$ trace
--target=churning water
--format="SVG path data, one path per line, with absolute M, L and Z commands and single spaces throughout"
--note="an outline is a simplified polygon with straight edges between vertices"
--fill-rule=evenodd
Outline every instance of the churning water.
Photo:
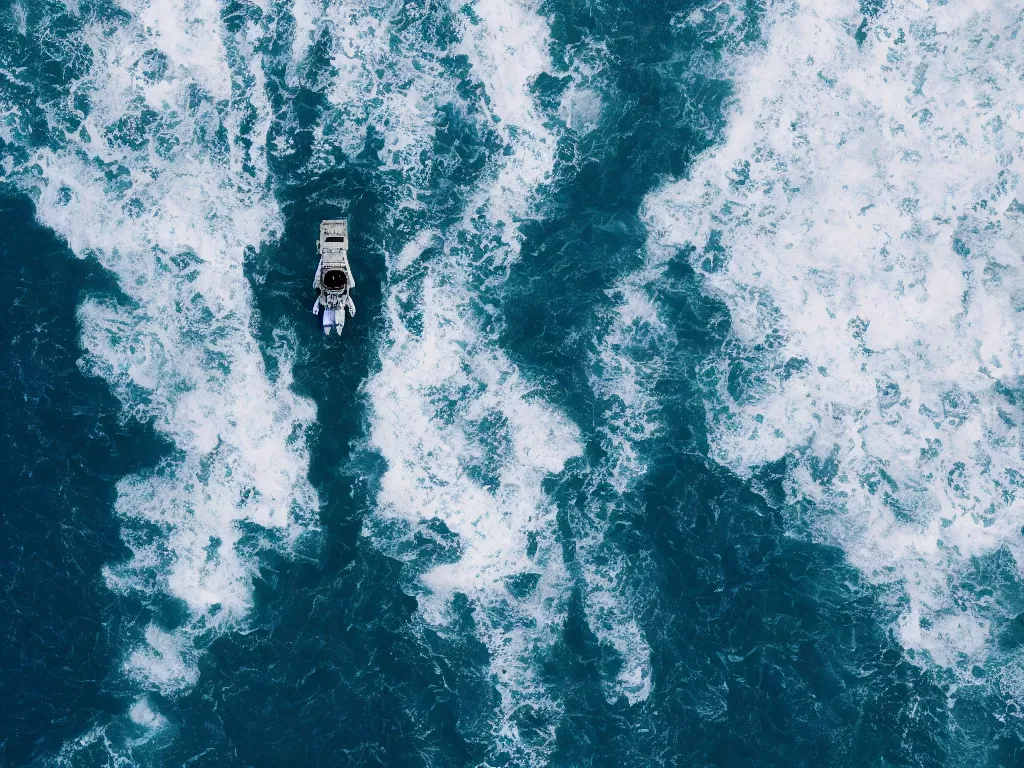
M 1024 765 L 1024 5 L 990 0 L 707 0 L 703 2 L 216 0 L 16 0 L 0 7 L 0 424 L 4 438 L 0 573 L 0 756 L 5 765 L 130 766 L 857 766 Z M 324 338 L 309 311 L 318 221 L 349 216 L 359 312 L 340 338 Z

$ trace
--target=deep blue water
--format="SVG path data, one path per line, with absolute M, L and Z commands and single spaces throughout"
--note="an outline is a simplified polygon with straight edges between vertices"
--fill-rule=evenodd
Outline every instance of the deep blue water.
M 1024 766 L 1024 528 L 1019 291 L 1024 238 L 1020 13 L 1011 3 L 589 2 L 364 3 L 183 0 L 16 1 L 0 9 L 0 472 L 0 758 L 4 765 L 401 766 Z M 318 222 L 348 216 L 358 312 L 340 337 L 324 337 L 309 311 Z

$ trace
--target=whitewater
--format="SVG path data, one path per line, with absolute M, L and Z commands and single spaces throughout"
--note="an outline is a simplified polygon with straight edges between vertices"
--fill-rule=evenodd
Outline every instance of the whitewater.
M 373 0 L 18 0 L 0 9 L 0 427 L 4 440 L 0 510 L 1 761 L 12 765 L 791 766 L 1014 766 L 1024 761 L 1024 414 L 1021 258 L 1024 254 L 1024 11 L 1010 2 L 660 0 L 635 6 L 524 0 L 410 3 Z M 326 340 L 308 309 L 319 221 L 348 217 L 359 315 Z
M 75 255 L 94 258 L 117 277 L 122 300 L 88 300 L 78 309 L 86 371 L 107 379 L 129 416 L 151 423 L 174 446 L 169 457 L 153 472 L 120 480 L 116 511 L 125 520 L 124 538 L 133 555 L 127 562 L 111 564 L 104 575 L 112 589 L 162 594 L 181 600 L 189 609 L 183 625 L 167 629 L 152 621 L 123 665 L 144 688 L 171 694 L 188 689 L 197 679 L 195 639 L 204 633 L 242 625 L 251 602 L 252 554 L 261 547 L 287 543 L 315 522 L 317 499 L 304 474 L 308 463 L 304 434 L 315 418 L 315 406 L 290 392 L 287 363 L 272 381 L 252 334 L 251 291 L 242 273 L 245 254 L 280 228 L 280 215 L 269 193 L 264 146 L 268 118 L 259 57 L 250 54 L 262 30 L 251 26 L 235 39 L 223 39 L 215 5 L 125 5 L 130 20 L 123 25 L 98 22 L 84 24 L 77 42 L 93 52 L 87 76 L 73 83 L 67 98 L 88 92 L 89 112 L 75 114 L 78 128 L 59 149 L 42 149 L 30 159 L 38 172 L 35 190 L 38 218 L 65 238 Z M 244 542 L 241 523 L 252 521 L 267 533 Z M 202 139 L 219 133 L 223 140 L 208 144 Z M 207 47 L 200 41 L 211 34 L 216 44 Z M 234 70 L 228 61 L 229 45 L 236 57 Z
M 973 3 L 963 7 L 898 2 L 868 23 L 842 3 L 790 4 L 770 21 L 764 48 L 733 64 L 742 71 L 725 139 L 697 162 L 690 177 L 660 189 L 646 201 L 652 259 L 664 261 L 684 252 L 709 292 L 730 309 L 732 335 L 722 352 L 701 365 L 712 457 L 751 479 L 769 465 L 782 474 L 786 503 L 812 536 L 843 548 L 851 562 L 887 589 L 898 613 L 896 630 L 903 647 L 971 682 L 972 668 L 998 649 L 992 634 L 1017 615 L 997 588 L 975 583 L 984 560 L 1003 551 L 1022 561 L 1020 358 L 1021 168 L 1020 13 L 1004 4 Z M 1019 696 L 1018 662 L 997 672 L 1009 695 Z M 1006 577 L 1019 581 L 1018 565 Z

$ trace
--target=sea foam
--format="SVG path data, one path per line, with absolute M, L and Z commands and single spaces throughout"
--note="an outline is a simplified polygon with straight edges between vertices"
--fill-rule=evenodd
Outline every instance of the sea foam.
M 552 407 L 499 348 L 494 328 L 501 318 L 485 291 L 500 285 L 521 247 L 520 220 L 535 215 L 539 191 L 552 175 L 557 138 L 529 95 L 533 78 L 550 69 L 547 26 L 532 8 L 516 3 L 479 3 L 450 9 L 379 6 L 367 2 L 326 9 L 321 23 L 333 41 L 331 82 L 321 84 L 335 108 L 317 129 L 319 161 L 326 164 L 336 147 L 353 157 L 361 152 L 371 131 L 379 142 L 380 181 L 395 190 L 393 207 L 382 213 L 387 235 L 401 243 L 389 257 L 385 304 L 386 331 L 380 350 L 380 369 L 365 386 L 371 403 L 370 443 L 388 462 L 378 488 L 376 513 L 367 523 L 367 532 L 378 547 L 409 564 L 424 625 L 444 635 L 451 631 L 455 596 L 468 596 L 477 633 L 489 652 L 490 669 L 500 700 L 493 725 L 497 751 L 513 754 L 519 762 L 536 763 L 551 751 L 561 706 L 538 678 L 537 663 L 560 629 L 569 585 L 556 536 L 555 508 L 541 484 L 581 451 L 576 427 Z M 432 153 L 436 135 L 449 121 L 470 122 L 478 134 L 496 133 L 502 147 L 460 196 L 461 211 L 447 201 L 435 211 L 431 205 L 449 161 Z M 451 551 L 453 539 L 457 553 L 444 562 L 424 562 L 420 541 Z M 436 39 L 431 32 L 454 23 L 459 33 L 455 41 Z M 455 56 L 468 60 L 471 86 Z
M 377 170 L 393 172 L 411 186 L 429 162 L 422 154 L 429 149 L 436 125 L 436 109 L 455 97 L 453 82 L 445 76 L 428 25 L 438 11 L 430 6 L 400 5 L 361 0 L 349 3 L 338 3 L 325 0 L 296 0 L 292 11 L 297 25 L 288 77 L 293 86 L 302 84 L 325 94 L 333 107 L 315 128 L 316 154 L 311 169 L 328 168 L 337 149 L 354 158 L 365 149 L 369 130 L 382 145 L 377 152 Z M 324 34 L 331 40 L 329 68 L 316 68 L 308 58 L 311 42 Z
M 316 522 L 317 497 L 307 480 L 306 430 L 315 418 L 314 406 L 291 391 L 288 363 L 282 359 L 281 374 L 271 380 L 253 332 L 252 294 L 242 268 L 247 251 L 275 236 L 281 221 L 269 187 L 264 148 L 270 110 L 262 93 L 262 60 L 256 48 L 263 31 L 251 21 L 232 36 L 221 24 L 219 4 L 212 2 L 140 2 L 123 2 L 128 21 L 87 21 L 82 37 L 92 58 L 88 73 L 73 86 L 89 103 L 78 115 L 81 126 L 58 146 L 36 150 L 37 176 L 28 177 L 39 219 L 64 237 L 77 256 L 94 258 L 116 277 L 121 297 L 88 299 L 79 310 L 86 371 L 106 379 L 129 415 L 147 422 L 167 441 L 169 452 L 157 468 L 120 480 L 116 508 L 132 558 L 105 570 L 111 588 L 179 599 L 189 610 L 183 627 L 148 625 L 144 644 L 128 654 L 124 669 L 143 686 L 170 696 L 188 690 L 199 679 L 194 636 L 240 626 L 252 605 L 252 583 L 260 547 L 284 545 Z
M 502 232 L 506 246 L 492 250 L 490 256 L 498 267 L 518 259 L 520 231 L 513 223 L 521 220 L 536 202 L 530 198 L 543 190 L 555 168 L 554 154 L 561 132 L 542 116 L 528 94 L 534 78 L 542 72 L 554 71 L 549 56 L 550 34 L 545 21 L 533 13 L 524 14 L 519 6 L 496 3 L 478 3 L 474 8 L 484 22 L 467 26 L 464 47 L 487 89 L 489 105 L 500 122 L 505 138 L 516 148 L 511 160 L 506 160 L 492 186 L 483 188 L 484 199 L 469 210 L 486 210 L 492 227 Z M 615 680 L 607 682 L 610 699 L 624 694 L 631 704 L 648 697 L 651 686 L 648 648 L 633 612 L 628 591 L 621 584 L 625 565 L 617 548 L 605 540 L 611 512 L 595 486 L 609 474 L 607 465 L 586 472 L 590 478 L 586 515 L 574 515 L 575 555 L 583 582 L 583 605 L 589 626 L 602 643 L 612 647 L 623 659 Z M 573 84 L 563 93 L 559 114 L 569 128 L 575 119 L 577 133 L 592 129 L 600 116 L 600 99 L 595 91 L 583 86 L 595 73 L 594 52 L 581 48 L 567 61 Z M 621 495 L 641 473 L 639 466 L 625 467 L 636 457 L 630 442 L 618 438 L 637 425 L 615 424 L 607 434 L 616 493 Z M 570 449 L 565 425 L 548 437 L 558 439 L 568 448 L 556 461 L 563 462 L 582 451 L 578 436 Z M 604 353 L 612 357 L 618 336 L 609 335 Z M 546 421 L 554 426 L 565 417 L 549 411 Z M 623 384 L 625 375 L 615 379 Z
M 635 615 L 635 607 L 642 603 L 628 582 L 630 575 L 623 553 L 609 537 L 613 525 L 625 516 L 643 514 L 642 503 L 632 494 L 649 469 L 644 452 L 661 431 L 660 405 L 651 388 L 663 373 L 660 355 L 671 336 L 658 314 L 658 308 L 646 289 L 650 275 L 641 270 L 608 292 L 614 307 L 599 321 L 589 381 L 603 410 L 600 431 L 603 458 L 590 472 L 585 506 L 569 515 L 579 536 L 576 550 L 586 588 L 584 607 L 590 627 L 601 642 L 615 649 L 623 662 L 608 692 L 609 699 L 622 695 L 632 704 L 648 699 L 653 686 L 650 649 Z
M 689 178 L 667 185 L 646 199 L 652 259 L 662 262 L 687 255 L 708 292 L 727 306 L 732 318 L 732 340 L 698 372 L 706 388 L 708 429 L 713 457 L 743 476 L 756 478 L 764 466 L 784 467 L 784 491 L 794 511 L 820 540 L 842 546 L 850 560 L 893 598 L 898 638 L 912 655 L 966 677 L 993 649 L 991 626 L 1017 611 L 976 576 L 982 557 L 1004 550 L 1024 564 L 1022 480 L 1022 301 L 1024 109 L 1020 10 L 990 0 L 966 4 L 894 2 L 870 21 L 857 12 L 856 4 L 831 1 L 780 3 L 767 18 L 763 48 L 736 61 L 735 95 L 724 140 L 697 160 Z
M 502 318 L 490 295 L 519 256 L 522 237 L 519 221 L 538 215 L 543 188 L 552 181 L 560 129 L 535 103 L 531 93 L 536 76 L 553 71 L 548 25 L 531 5 L 515 3 L 482 2 L 453 8 L 459 40 L 442 52 L 423 48 L 424 35 L 409 36 L 411 25 L 434 26 L 419 13 L 402 9 L 401 30 L 395 32 L 395 11 L 363 3 L 325 11 L 325 26 L 332 34 L 334 81 L 325 88 L 338 112 L 321 130 L 324 154 L 339 144 L 348 154 L 358 154 L 371 127 L 380 138 L 382 171 L 399 173 L 398 210 L 389 214 L 395 227 L 411 233 L 388 261 L 387 324 L 379 371 L 366 386 L 373 410 L 370 441 L 388 462 L 377 496 L 378 513 L 367 529 L 381 548 L 413 564 L 419 556 L 412 541 L 458 542 L 458 560 L 417 568 L 416 590 L 425 622 L 444 634 L 452 619 L 452 599 L 458 594 L 468 596 L 479 636 L 487 648 L 501 703 L 495 729 L 498 746 L 528 760 L 539 760 L 551 750 L 562 705 L 538 678 L 537 664 L 562 627 L 571 586 L 556 535 L 555 508 L 542 483 L 583 450 L 577 428 L 556 410 L 498 347 L 496 331 Z M 439 227 L 429 212 L 434 158 L 427 152 L 449 108 L 459 113 L 455 119 L 477 121 L 476 131 L 496 133 L 504 150 L 495 154 L 467 193 L 457 222 Z M 619 610 L 616 595 L 588 559 L 600 542 L 586 530 L 577 544 L 588 583 L 585 593 L 598 634 L 626 654 L 643 656 L 646 649 L 628 612 Z M 557 115 L 587 131 L 600 116 L 600 99 L 593 91 L 569 87 Z M 629 692 L 646 696 L 644 664 L 627 662 L 621 683 L 630 677 Z M 452 55 L 463 55 L 482 91 L 469 87 L 451 72 Z M 589 64 L 572 63 L 574 80 L 587 76 Z M 520 728 L 533 719 L 527 735 Z
M 459 48 L 486 89 L 486 110 L 507 149 L 495 158 L 467 202 L 461 222 L 446 233 L 422 232 L 389 265 L 391 288 L 387 296 L 388 333 L 381 354 L 381 370 L 367 385 L 374 413 L 371 440 L 388 462 L 378 495 L 379 515 L 413 530 L 428 531 L 438 523 L 459 539 L 459 559 L 432 567 L 420 575 L 422 616 L 444 633 L 456 593 L 469 597 L 501 700 L 495 732 L 499 748 L 532 763 L 551 751 L 560 707 L 539 681 L 535 665 L 561 625 L 567 583 L 556 535 L 555 508 L 541 485 L 546 477 L 561 470 L 581 450 L 575 426 L 545 402 L 481 325 L 483 305 L 474 300 L 473 285 L 505 278 L 505 267 L 517 258 L 521 239 L 517 221 L 532 215 L 539 189 L 553 171 L 556 136 L 545 126 L 528 92 L 531 79 L 549 68 L 546 25 L 534 11 L 517 3 L 478 2 L 461 19 Z M 530 722 L 530 736 L 520 729 Z

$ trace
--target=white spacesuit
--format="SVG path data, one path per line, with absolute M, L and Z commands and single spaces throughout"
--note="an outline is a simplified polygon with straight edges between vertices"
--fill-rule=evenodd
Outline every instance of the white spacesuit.
M 333 296 L 322 293 L 316 298 L 312 311 L 314 315 L 322 315 L 322 323 L 325 334 L 329 334 L 333 327 L 339 336 L 344 328 L 347 313 L 354 318 L 356 311 L 355 306 L 350 294 L 346 288 L 339 302 L 333 301 Z

